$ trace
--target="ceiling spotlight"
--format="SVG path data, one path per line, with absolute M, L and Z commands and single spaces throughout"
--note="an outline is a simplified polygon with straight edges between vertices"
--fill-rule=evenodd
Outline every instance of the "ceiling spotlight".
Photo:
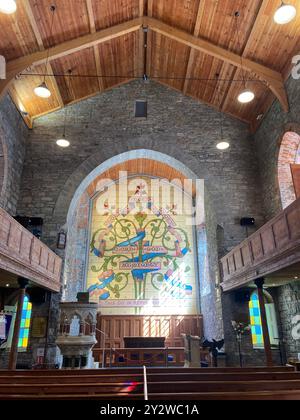
M 9 282 L 8 284 L 7 282 L 6 287 L 9 288 L 10 286 Z
M 255 97 L 255 94 L 251 91 L 247 89 L 240 93 L 238 97 L 238 101 L 243 104 L 249 103 L 253 101 Z
M 66 148 L 70 146 L 70 142 L 64 138 L 62 138 L 58 140 L 57 139 L 56 143 L 59 147 Z
M 45 99 L 50 97 L 51 96 L 51 92 L 48 88 L 45 82 L 44 81 L 41 85 L 37 86 L 34 90 L 35 95 L 41 98 L 45 98 Z
M 292 21 L 296 16 L 297 12 L 296 8 L 292 5 L 286 4 L 282 2 L 281 6 L 277 9 L 274 15 L 274 20 L 276 23 L 281 25 L 286 24 Z
M 225 150 L 229 148 L 230 146 L 231 145 L 227 142 L 221 142 L 219 143 L 218 143 L 216 147 L 217 147 L 217 149 L 221 150 Z
M 16 1 L 14 0 L 0 0 L 0 12 L 1 12 L 5 14 L 12 14 L 16 12 L 17 8 Z

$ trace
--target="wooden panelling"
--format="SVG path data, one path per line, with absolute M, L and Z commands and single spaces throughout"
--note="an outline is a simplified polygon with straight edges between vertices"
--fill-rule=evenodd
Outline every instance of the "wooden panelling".
M 298 199 L 287 208 L 234 249 L 227 255 L 221 259 L 223 270 L 223 277 L 222 288 L 226 291 L 241 287 L 258 278 L 278 272 L 296 263 L 300 262 L 300 199 Z M 240 259 L 241 251 L 243 256 L 242 260 Z
M 95 22 L 96 30 L 100 30 L 123 22 L 129 20 L 133 19 L 139 16 L 139 0 L 129 0 L 125 1 L 115 0 L 93 0 L 93 9 L 95 18 Z
M 191 96 L 247 123 L 255 130 L 259 124 L 258 115 L 267 113 L 275 98 L 274 93 L 281 99 L 283 107 L 287 108 L 286 99 L 268 82 L 256 74 L 239 70 L 230 61 L 193 48 L 172 38 L 172 32 L 179 30 L 202 40 L 223 48 L 228 52 L 243 56 L 244 62 L 248 59 L 257 64 L 264 65 L 270 70 L 275 70 L 286 79 L 291 69 L 291 58 L 299 52 L 300 26 L 300 10 L 298 0 L 288 0 L 298 7 L 297 18 L 287 25 L 277 25 L 272 18 L 279 2 L 272 0 L 237 0 L 233 1 L 191 0 L 55 0 L 56 9 L 52 35 L 51 30 L 52 15 L 50 9 L 53 2 L 49 0 L 26 0 L 18 2 L 17 13 L 9 16 L 0 13 L 0 53 L 10 62 L 17 58 L 27 56 L 42 48 L 62 44 L 113 26 L 144 16 L 142 25 L 149 26 L 148 38 L 147 73 L 158 81 Z M 40 100 L 31 92 L 41 77 L 30 76 L 19 78 L 11 88 L 11 96 L 19 109 L 24 108 L 28 114 L 25 122 L 31 127 L 33 118 L 63 107 L 62 97 L 69 104 L 129 81 L 134 77 L 141 77 L 143 73 L 143 29 L 136 28 L 134 33 L 127 35 L 120 33 L 118 38 L 98 46 L 87 45 L 87 50 L 70 51 L 70 56 L 56 58 L 54 73 L 65 73 L 73 65 L 78 74 L 91 76 L 104 75 L 108 78 L 79 78 L 74 83 L 74 92 L 70 92 L 64 76 L 52 80 L 46 79 L 53 94 L 49 101 Z M 247 86 L 255 92 L 256 98 L 251 104 L 242 105 L 236 99 L 243 87 L 243 78 L 248 80 Z M 151 31 L 149 17 L 172 27 L 168 35 Z M 40 73 L 44 73 L 44 68 L 35 68 Z M 235 17 L 236 10 L 240 12 L 240 18 Z M 0 88 L 4 89 L 6 85 L 1 81 Z
M 202 336 L 203 332 L 202 325 L 202 316 L 124 316 L 112 316 L 99 315 L 97 328 L 106 334 L 105 345 L 106 348 L 120 348 L 124 347 L 123 337 L 166 337 L 166 347 L 181 347 L 183 344 L 181 334 L 190 334 L 198 336 Z M 97 347 L 101 347 L 103 340 L 99 332 L 97 337 L 98 343 Z
M 60 278 L 62 262 L 61 258 L 55 254 L 44 244 L 23 227 L 2 209 L 0 207 L 0 269 L 26 278 L 36 285 L 46 288 L 55 292 L 60 291 Z

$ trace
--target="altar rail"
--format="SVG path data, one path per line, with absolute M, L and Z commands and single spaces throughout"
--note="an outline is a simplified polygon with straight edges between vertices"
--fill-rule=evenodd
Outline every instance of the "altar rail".
M 300 198 L 283 211 L 235 248 L 221 260 L 223 272 L 223 278 L 222 287 L 224 291 L 227 291 L 241 287 L 258 278 L 266 276 L 288 267 L 296 263 L 300 262 Z
M 60 291 L 60 280 L 62 261 L 60 257 L 58 256 L 44 244 L 20 224 L 4 210 L 0 207 L 0 268 L 17 276 L 25 277 L 36 285 L 50 290 L 56 292 Z
M 164 348 L 129 348 L 105 349 L 105 353 L 102 348 L 93 348 L 93 354 L 96 362 L 99 362 L 100 366 L 102 366 L 102 358 L 104 353 L 104 367 L 109 367 L 113 368 L 118 367 L 136 367 L 140 366 L 161 367 L 171 367 L 173 366 L 180 367 L 184 366 L 185 359 L 184 354 L 184 347 L 166 347 Z M 209 366 L 212 366 L 210 354 L 208 350 L 201 350 L 201 361 Z

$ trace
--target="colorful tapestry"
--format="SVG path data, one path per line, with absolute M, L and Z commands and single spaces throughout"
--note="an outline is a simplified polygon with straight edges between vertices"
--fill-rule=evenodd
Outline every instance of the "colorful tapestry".
M 172 191 L 169 203 L 163 207 L 157 205 L 152 195 L 161 196 L 163 188 L 158 185 L 157 190 L 149 194 L 151 180 L 145 176 L 131 182 L 135 190 L 127 197 L 116 184 L 103 195 L 100 194 L 94 199 L 91 212 L 90 245 L 87 278 L 87 287 L 91 300 L 100 303 L 102 314 L 175 314 L 190 315 L 198 313 L 198 293 L 196 281 L 194 245 L 194 226 L 189 225 L 187 216 L 178 211 L 176 199 L 181 196 Z M 108 194 L 117 194 L 117 205 L 112 204 Z M 103 205 L 107 207 L 104 213 L 98 211 L 106 198 Z M 188 205 L 192 206 L 191 198 Z

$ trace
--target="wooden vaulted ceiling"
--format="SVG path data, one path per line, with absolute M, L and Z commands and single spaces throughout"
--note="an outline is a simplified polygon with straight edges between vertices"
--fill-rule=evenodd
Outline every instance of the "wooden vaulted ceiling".
M 27 123 L 31 128 L 33 119 L 136 78 L 146 73 L 148 77 L 191 96 L 247 123 L 255 130 L 259 123 L 258 116 L 267 112 L 276 97 L 280 100 L 283 110 L 288 111 L 288 103 L 283 83 L 290 74 L 292 57 L 299 53 L 300 29 L 300 9 L 298 0 L 288 0 L 298 8 L 297 19 L 286 25 L 277 25 L 273 20 L 274 11 L 280 6 L 281 0 L 32 0 L 17 0 L 18 8 L 14 15 L 0 14 L 0 54 L 7 59 L 7 80 L 0 82 L 0 95 L 8 91 Z M 46 82 L 52 93 L 51 98 L 46 100 L 36 97 L 33 92 L 34 87 L 41 83 L 47 56 L 49 57 Z M 243 89 L 242 77 L 250 81 L 246 84 L 256 93 L 256 99 L 250 104 L 242 105 L 237 100 L 238 93 Z M 56 7 L 53 29 L 51 37 L 51 14 L 50 7 L 53 3 Z M 238 20 L 239 32 L 237 36 L 235 11 L 241 12 Z M 147 48 L 144 48 L 145 38 L 143 27 L 147 27 Z M 73 76 L 70 83 L 67 74 L 71 68 Z M 90 75 L 90 79 L 79 75 Z

